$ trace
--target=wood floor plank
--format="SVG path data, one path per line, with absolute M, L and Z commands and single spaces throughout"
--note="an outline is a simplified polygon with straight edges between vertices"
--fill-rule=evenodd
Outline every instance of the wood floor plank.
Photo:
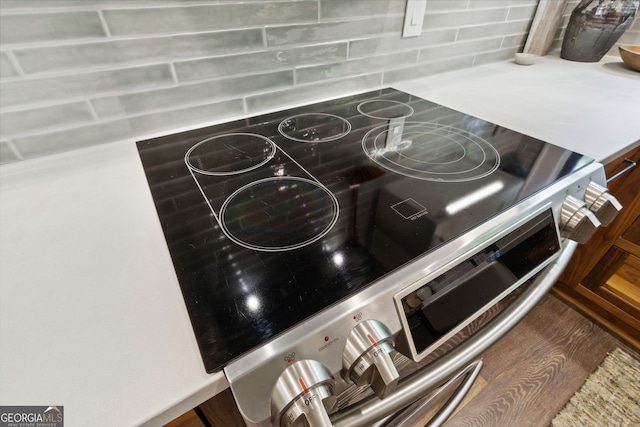
M 487 371 L 480 374 L 488 385 L 444 425 L 451 426 L 548 426 L 551 419 L 597 366 L 617 340 L 598 326 L 573 310 L 564 308 L 564 303 L 548 295 L 527 318 L 486 354 L 484 360 Z M 559 316 L 558 307 L 562 307 Z
M 489 381 L 503 373 L 505 367 L 511 366 L 527 353 L 531 344 L 543 339 L 548 329 L 557 324 L 563 314 L 570 308 L 558 299 L 547 295 L 534 308 L 527 316 L 496 344 L 484 354 L 485 363 L 481 375 Z

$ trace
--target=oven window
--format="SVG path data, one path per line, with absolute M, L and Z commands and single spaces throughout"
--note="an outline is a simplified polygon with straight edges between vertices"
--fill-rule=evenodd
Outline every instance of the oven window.
M 499 240 L 402 298 L 402 304 L 413 343 L 417 354 L 424 352 L 429 346 L 454 329 L 473 318 L 488 305 L 507 295 L 509 289 L 515 285 L 560 250 L 560 246 L 551 210 L 548 210 Z

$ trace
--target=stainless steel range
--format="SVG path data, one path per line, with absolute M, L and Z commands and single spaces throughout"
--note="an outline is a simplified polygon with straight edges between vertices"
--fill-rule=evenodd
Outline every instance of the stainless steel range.
M 621 206 L 608 192 L 602 166 L 581 155 L 393 89 L 385 89 L 139 142 L 138 147 L 207 373 L 224 369 L 238 406 L 248 425 L 371 425 L 402 421 L 409 423 L 427 409 L 441 407 L 431 422 L 437 426 L 449 415 L 481 368 L 480 355 L 521 319 L 549 289 L 566 264 L 577 242 L 585 242 L 596 228 L 611 221 Z

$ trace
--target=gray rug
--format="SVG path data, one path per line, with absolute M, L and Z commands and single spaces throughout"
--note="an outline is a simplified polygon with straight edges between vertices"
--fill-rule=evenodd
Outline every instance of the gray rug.
M 553 419 L 551 425 L 555 427 L 596 427 L 623 426 L 636 427 L 640 426 L 640 361 L 629 354 L 623 349 L 616 347 L 605 358 L 601 364 L 587 379 L 580 389 L 574 394 L 566 405 Z

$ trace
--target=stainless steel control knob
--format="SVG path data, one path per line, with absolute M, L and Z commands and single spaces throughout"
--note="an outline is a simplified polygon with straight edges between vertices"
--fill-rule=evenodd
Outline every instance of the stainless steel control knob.
M 614 196 L 609 193 L 608 189 L 593 182 L 591 182 L 587 187 L 585 195 L 585 201 L 587 208 L 593 212 L 602 224 L 604 226 L 608 226 L 617 215 L 622 208 L 621 204 Z
M 343 375 L 346 380 L 352 381 L 359 386 L 369 385 L 378 397 L 384 398 L 395 390 L 399 379 L 399 375 L 392 359 L 392 355 L 395 351 L 392 334 L 384 324 L 375 320 L 365 320 L 357 325 L 350 333 L 346 341 L 343 353 Z
M 582 244 L 589 240 L 595 231 L 601 224 L 597 217 L 586 206 L 585 202 L 579 200 L 571 196 L 567 196 L 561 208 L 561 234 L 562 236 Z
M 320 362 L 313 360 L 301 360 L 294 363 L 286 368 L 278 379 L 272 391 L 271 398 L 271 421 L 274 426 L 288 427 L 292 426 L 327 427 L 332 426 L 328 414 L 336 404 L 336 398 L 333 392 L 335 381 L 330 371 Z

